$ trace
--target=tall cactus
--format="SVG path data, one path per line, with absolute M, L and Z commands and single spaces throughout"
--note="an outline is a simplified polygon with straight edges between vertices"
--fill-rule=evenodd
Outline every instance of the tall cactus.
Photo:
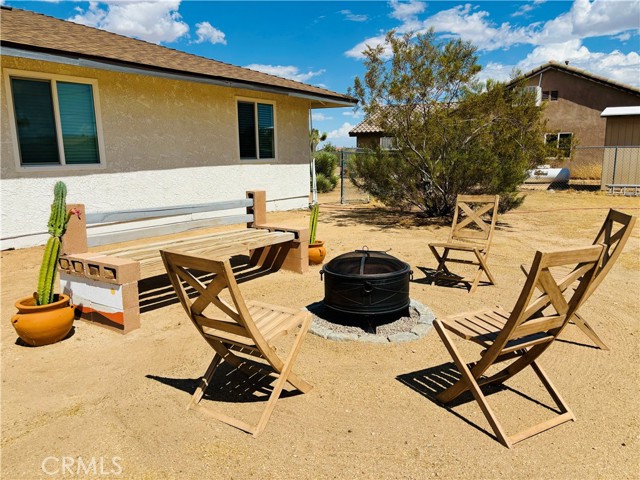
M 310 238 L 309 243 L 311 244 L 316 241 L 316 235 L 318 218 L 319 210 L 319 203 L 314 203 L 312 207 L 310 221 Z
M 47 241 L 39 275 L 36 302 L 37 305 L 45 305 L 54 302 L 54 285 L 56 274 L 56 269 L 61 247 L 61 238 L 66 230 L 68 222 L 72 214 L 78 214 L 77 210 L 68 212 L 66 210 L 66 204 L 65 200 L 67 191 L 66 186 L 63 182 L 59 181 L 54 185 L 54 200 L 51 206 L 51 212 L 48 224 L 48 232 L 51 236 Z

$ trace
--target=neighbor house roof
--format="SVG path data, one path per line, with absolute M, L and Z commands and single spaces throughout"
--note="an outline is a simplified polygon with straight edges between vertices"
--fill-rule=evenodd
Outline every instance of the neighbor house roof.
M 550 61 L 522 75 L 508 83 L 508 85 L 512 85 L 524 78 L 529 78 L 531 77 L 552 69 L 560 71 L 614 88 L 628 92 L 636 95 L 640 95 L 640 88 L 639 88 L 598 75 L 589 72 L 566 64 L 553 61 Z
M 353 137 L 358 135 L 367 134 L 373 134 L 377 133 L 380 134 L 384 134 L 384 132 L 377 124 L 377 119 L 379 115 L 375 114 L 370 117 L 365 118 L 365 119 L 349 131 L 349 136 Z
M 601 113 L 601 117 L 618 116 L 631 116 L 640 115 L 640 106 L 628 106 L 624 107 L 608 107 Z
M 3 6 L 0 11 L 0 44 L 2 48 L 2 55 L 17 56 L 97 68 L 197 81 L 231 87 L 266 91 L 306 98 L 312 101 L 312 108 L 356 105 L 357 101 L 349 96 L 318 87 L 179 51 L 162 46 L 32 12 Z

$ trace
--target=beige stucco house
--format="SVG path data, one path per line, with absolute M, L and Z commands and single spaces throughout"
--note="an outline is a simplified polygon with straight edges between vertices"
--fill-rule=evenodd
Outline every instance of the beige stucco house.
M 32 12 L 2 6 L 0 12 L 1 71 L 0 134 L 2 217 L 2 249 L 39 244 L 44 238 L 54 182 L 62 179 L 68 186 L 68 203 L 85 203 L 88 212 L 206 203 L 243 197 L 246 190 L 266 189 L 269 210 L 301 208 L 308 205 L 310 151 L 308 141 L 310 108 L 353 106 L 356 100 L 339 93 L 212 60 Z

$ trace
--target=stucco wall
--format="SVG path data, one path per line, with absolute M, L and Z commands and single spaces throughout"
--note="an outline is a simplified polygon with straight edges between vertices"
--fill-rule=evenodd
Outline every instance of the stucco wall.
M 548 70 L 529 79 L 527 85 L 535 86 L 540 85 L 543 91 L 558 90 L 558 100 L 545 102 L 544 117 L 548 120 L 547 131 L 552 132 L 556 131 L 573 133 L 580 146 L 603 146 L 605 137 L 605 119 L 600 116 L 605 107 L 637 105 L 640 99 L 640 95 L 635 95 L 557 70 Z
M 27 238 L 23 235 L 45 231 L 53 184 L 62 179 L 68 186 L 68 202 L 86 203 L 89 212 L 197 203 L 243 198 L 245 190 L 266 189 L 269 210 L 301 208 L 307 205 L 309 192 L 308 101 L 285 96 L 179 81 L 36 61 L 5 56 L 1 59 L 2 73 L 1 125 L 0 138 L 2 201 L 2 248 L 39 243 L 39 237 Z M 97 79 L 105 152 L 104 167 L 100 169 L 40 171 L 17 169 L 14 140 L 8 115 L 7 88 L 3 73 L 6 68 Z M 237 97 L 276 101 L 276 159 L 270 163 L 239 160 L 236 107 Z

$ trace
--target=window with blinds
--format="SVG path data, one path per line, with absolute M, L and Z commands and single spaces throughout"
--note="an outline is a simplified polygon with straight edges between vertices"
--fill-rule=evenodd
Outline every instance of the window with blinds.
M 91 84 L 60 81 L 53 79 L 38 79 L 11 77 L 11 88 L 21 166 L 84 165 L 100 164 L 100 157 L 93 88 Z
M 240 156 L 241 159 L 275 159 L 275 132 L 274 109 L 273 104 L 268 104 L 244 101 L 238 101 L 238 124 Z

